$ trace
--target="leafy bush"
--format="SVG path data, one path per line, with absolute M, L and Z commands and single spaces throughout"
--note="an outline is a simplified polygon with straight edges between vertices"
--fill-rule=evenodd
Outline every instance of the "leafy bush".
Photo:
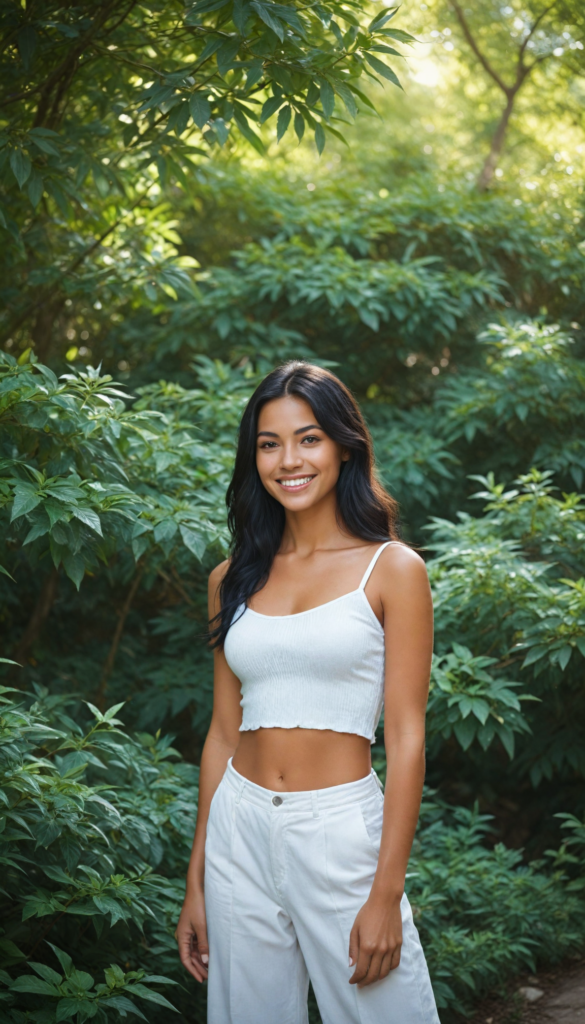
M 198 769 L 182 762 L 168 739 L 143 733 L 131 738 L 116 716 L 121 706 L 114 706 L 104 715 L 90 705 L 92 723 L 77 701 L 52 697 L 40 690 L 34 699 L 2 687 L 0 721 L 0 861 L 2 865 L 0 975 L 3 1020 L 18 1024 L 25 1019 L 44 1024 L 67 1020 L 104 1022 L 131 1015 L 157 1022 L 179 1015 L 178 1007 L 201 1006 L 201 998 L 179 968 L 173 931 L 180 907 L 195 820 Z
M 480 814 L 477 807 L 471 809 L 447 807 L 431 795 L 423 804 L 411 862 L 412 872 L 407 888 L 427 958 L 439 1007 L 466 1013 L 477 998 L 523 969 L 535 970 L 539 962 L 561 959 L 585 942 L 585 907 L 581 885 L 579 892 L 566 869 L 566 864 L 553 866 L 548 859 L 525 864 L 521 851 L 509 849 L 499 843 L 491 849 L 485 845 L 490 833 L 489 816 Z

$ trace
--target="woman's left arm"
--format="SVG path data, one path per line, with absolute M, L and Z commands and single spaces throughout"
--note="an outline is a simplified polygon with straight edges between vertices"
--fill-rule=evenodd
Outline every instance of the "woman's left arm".
M 350 964 L 356 966 L 350 982 L 361 987 L 383 978 L 399 964 L 402 941 L 402 924 L 400 902 L 403 894 L 406 871 L 419 813 L 425 770 L 425 720 L 433 642 L 433 615 L 431 594 L 425 564 L 418 554 L 405 546 L 392 545 L 383 552 L 377 577 L 377 589 L 383 609 L 386 654 L 384 727 L 387 768 L 382 836 L 377 870 L 369 898 L 357 915 L 350 938 Z

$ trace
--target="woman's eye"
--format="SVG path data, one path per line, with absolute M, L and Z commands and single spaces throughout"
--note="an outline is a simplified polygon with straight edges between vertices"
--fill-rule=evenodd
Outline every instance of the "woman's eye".
M 275 442 L 263 442 L 265 443 L 261 443 L 260 448 L 263 449 L 269 449 L 273 447 L 277 447 Z
M 320 440 L 317 436 L 310 435 L 303 438 L 303 442 L 307 441 L 310 442 L 317 442 Z

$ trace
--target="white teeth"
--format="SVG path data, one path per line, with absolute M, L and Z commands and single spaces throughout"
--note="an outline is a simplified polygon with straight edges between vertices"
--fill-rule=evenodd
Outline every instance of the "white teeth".
M 303 478 L 299 478 L 292 480 L 280 480 L 279 483 L 284 486 L 290 489 L 296 487 L 306 484 L 312 480 L 311 476 Z

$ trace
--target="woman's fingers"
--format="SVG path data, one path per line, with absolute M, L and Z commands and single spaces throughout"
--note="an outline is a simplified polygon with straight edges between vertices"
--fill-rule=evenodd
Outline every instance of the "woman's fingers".
M 192 954 L 194 962 L 203 975 L 202 980 L 207 979 L 208 974 L 209 950 L 205 923 L 200 923 L 197 928 L 197 932 L 193 939 L 193 943 Z
M 363 949 L 358 955 L 356 968 L 350 980 L 350 984 L 356 984 L 360 988 L 387 977 L 390 971 L 398 967 L 400 960 L 401 943 L 397 943 L 393 948 L 386 952 L 374 950 L 370 952 Z
M 358 930 L 355 924 L 350 934 L 349 949 L 349 967 L 352 967 L 357 961 L 359 949 L 359 939 Z
M 396 950 L 391 950 L 385 954 L 381 961 L 380 972 L 379 976 L 380 980 L 388 976 L 393 967 L 399 964 L 393 962 L 396 954 Z M 399 952 L 398 954 L 398 961 L 399 963 Z
M 379 979 L 383 956 L 381 953 L 376 952 L 371 956 L 365 977 L 360 981 L 358 983 L 358 988 L 360 988 L 373 983 Z
M 362 943 L 360 943 L 354 972 L 352 976 L 349 980 L 351 984 L 355 984 L 359 985 L 367 975 L 370 963 L 372 957 L 372 953 L 366 949 Z
M 202 952 L 198 947 L 194 926 L 185 926 L 180 924 L 175 933 L 177 939 L 181 963 L 194 978 L 200 982 L 206 981 L 208 975 L 207 966 L 208 959 L 207 946 L 207 939 L 205 928 L 201 929 L 204 935 L 204 951 Z
M 395 969 L 399 966 L 401 957 L 401 944 L 403 943 L 399 942 L 393 952 L 391 963 L 391 970 Z

